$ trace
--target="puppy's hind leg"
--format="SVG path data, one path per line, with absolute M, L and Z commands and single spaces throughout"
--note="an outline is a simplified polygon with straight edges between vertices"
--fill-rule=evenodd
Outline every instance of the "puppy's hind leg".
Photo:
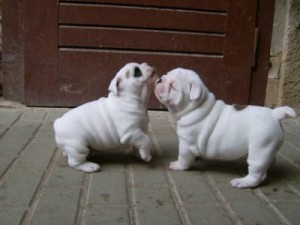
M 266 148 L 265 146 L 260 148 L 256 148 L 256 150 L 252 149 L 249 150 L 249 153 L 247 161 L 248 165 L 248 175 L 242 178 L 237 178 L 232 180 L 231 183 L 232 187 L 239 188 L 252 188 L 256 187 L 262 183 L 265 179 L 267 175 L 267 171 L 269 167 L 273 161 L 276 153 L 276 150 L 277 146 L 272 145 L 274 144 L 268 144 L 270 145 Z
M 68 162 L 69 166 L 75 169 L 80 170 L 84 172 L 89 172 L 87 173 L 95 172 L 100 170 L 100 166 L 98 164 L 86 161 L 89 151 L 89 149 L 85 147 L 83 148 L 79 151 L 78 150 L 71 147 L 65 147 L 64 150 L 68 158 Z

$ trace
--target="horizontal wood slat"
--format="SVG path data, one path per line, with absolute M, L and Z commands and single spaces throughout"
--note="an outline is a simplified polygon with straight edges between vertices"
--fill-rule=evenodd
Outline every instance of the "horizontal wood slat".
M 71 49 L 59 49 L 59 78 L 58 83 L 60 95 L 60 101 L 62 105 L 69 106 L 75 106 L 98 98 L 102 96 L 106 96 L 108 92 L 107 90 L 110 82 L 120 68 L 129 62 L 137 62 L 139 63 L 146 62 L 158 68 L 157 75 L 162 75 L 174 68 L 174 65 L 195 70 L 201 75 L 203 80 L 210 89 L 218 96 L 224 96 L 226 91 L 226 86 L 219 83 L 226 83 L 226 77 L 222 72 L 224 69 L 223 59 L 216 57 L 208 57 L 192 56 L 188 54 L 167 54 L 140 52 L 127 51 L 89 50 Z M 162 108 L 153 95 L 149 108 Z
M 91 25 L 98 26 L 121 27 L 137 28 L 158 29 L 172 30 L 195 31 L 202 32 L 225 33 L 226 19 L 226 14 L 222 13 L 217 13 L 199 12 L 153 8 L 129 7 L 119 6 L 97 5 L 72 4 L 62 3 L 59 8 L 59 23 L 65 25 Z
M 110 4 L 127 5 L 133 5 L 149 7 L 164 7 L 182 9 L 208 10 L 213 11 L 219 11 L 223 12 L 227 10 L 227 0 L 172 0 L 118 0 L 62 0 L 59 2 L 67 2 L 88 3 Z
M 221 35 L 217 35 L 180 32 L 181 33 L 174 32 L 158 31 L 154 32 L 150 30 L 117 29 L 109 28 L 93 28 L 71 27 L 61 26 L 59 30 L 59 46 L 68 47 L 68 46 L 75 47 L 104 48 L 103 49 L 111 48 L 114 49 L 138 50 L 147 51 L 173 52 L 182 53 L 182 52 L 189 53 L 214 54 L 222 54 L 223 50 L 225 37 Z

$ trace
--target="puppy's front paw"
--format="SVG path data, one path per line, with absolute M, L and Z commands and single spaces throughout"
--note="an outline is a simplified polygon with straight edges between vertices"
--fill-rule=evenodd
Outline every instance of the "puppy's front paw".
M 243 188 L 247 188 L 248 186 L 246 182 L 241 178 L 237 178 L 232 180 L 231 181 L 230 183 L 232 187 L 241 189 Z
M 169 165 L 169 169 L 172 170 L 184 170 L 189 169 L 185 167 L 180 164 L 179 161 L 173 161 L 175 162 L 171 162 Z
M 76 169 L 80 170 L 84 172 L 90 173 L 99 171 L 100 170 L 100 166 L 98 164 L 90 162 L 85 162 L 81 164 L 75 167 L 76 166 L 72 166 Z
M 153 157 L 149 154 L 143 154 L 142 152 L 141 156 L 142 160 L 146 162 L 150 162 L 152 158 Z

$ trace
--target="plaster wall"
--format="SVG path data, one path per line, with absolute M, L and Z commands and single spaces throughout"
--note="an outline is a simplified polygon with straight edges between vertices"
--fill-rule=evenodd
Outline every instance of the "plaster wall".
M 270 62 L 272 63 L 272 67 L 269 72 L 266 98 L 265 105 L 269 107 L 274 107 L 282 105 L 288 105 L 296 109 L 300 113 L 300 0 L 275 0 L 275 9 L 273 29 L 272 42 L 270 56 Z

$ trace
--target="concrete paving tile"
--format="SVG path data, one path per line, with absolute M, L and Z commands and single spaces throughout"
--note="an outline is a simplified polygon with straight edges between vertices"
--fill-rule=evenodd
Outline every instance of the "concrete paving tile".
M 55 143 L 53 130 L 45 129 L 41 129 L 36 136 L 31 142 L 29 147 L 30 147 L 26 152 L 25 154 L 30 155 L 30 154 L 32 155 L 47 154 L 49 150 L 57 147 L 56 143 Z
M 19 154 L 30 140 L 35 130 L 34 129 L 32 133 L 30 133 L 30 131 L 25 135 L 20 136 L 19 134 L 13 133 L 12 132 L 6 135 L 0 142 L 0 150 L 1 148 L 0 155 L 2 156 L 13 155 L 15 156 Z
M 290 183 L 295 181 L 300 180 L 300 173 L 299 169 L 294 166 L 287 160 L 286 159 L 283 154 L 279 153 L 281 154 L 277 154 L 276 161 L 274 165 L 272 165 L 268 171 L 268 174 L 267 181 L 270 185 L 274 185 L 278 183 Z
M 35 141 L 35 144 L 44 146 L 47 145 L 56 145 L 55 139 L 55 135 L 53 125 L 54 120 L 62 116 L 63 112 L 67 110 L 61 109 L 54 109 L 56 110 L 51 110 L 47 111 L 47 115 L 43 125 L 39 134 Z
M 159 186 L 168 186 L 168 184 L 164 169 L 163 167 L 156 166 L 152 166 L 152 162 L 150 165 L 145 165 L 145 163 L 140 163 L 142 164 L 133 164 L 132 167 L 134 181 L 134 185 L 141 186 L 152 186 L 150 185 Z
M 155 118 L 157 119 L 152 119 L 150 129 L 152 134 L 155 136 L 155 140 L 158 142 L 159 146 L 159 150 L 164 158 L 170 160 L 168 161 L 173 161 L 177 159 L 178 155 L 178 138 L 174 130 L 170 126 L 170 124 L 166 119 L 162 118 Z
M 77 217 L 79 200 L 81 191 L 80 187 L 50 187 L 45 189 L 41 198 L 38 204 L 30 224 L 35 225 L 39 225 L 43 224 L 44 225 L 57 224 L 74 225 Z
M 154 208 L 150 208 L 144 207 L 138 208 L 138 212 L 140 224 L 146 225 L 161 224 L 180 225 L 182 224 L 180 216 L 175 208 L 166 206 L 159 209 Z
M 46 113 L 39 113 L 35 111 L 26 111 L 23 116 L 10 131 L 4 136 L 0 142 L 0 155 L 17 155 L 33 136 L 33 135 L 38 128 L 41 124 L 44 118 L 45 114 Z
M 83 223 L 89 225 L 107 225 L 111 224 L 118 225 L 126 225 L 131 224 L 130 222 L 129 213 L 129 209 L 125 208 L 115 208 L 103 207 L 95 206 L 97 207 L 92 207 L 87 209 L 87 213 L 83 219 Z
M 22 219 L 26 211 L 27 207 L 0 207 L 0 224 L 3 225 L 17 225 L 21 224 Z M 1 202 L 0 204 L 1 206 Z
M 174 207 L 166 206 L 158 208 L 152 208 L 144 207 L 140 206 L 142 207 L 138 207 L 138 217 L 140 224 L 147 225 L 160 224 L 177 225 L 181 225 L 182 223 L 180 216 L 178 212 Z
M 54 133 L 52 128 L 47 127 L 43 126 L 35 136 L 35 137 L 23 152 L 18 161 L 19 161 L 18 165 L 21 167 L 30 168 L 34 168 L 44 170 L 46 169 L 56 148 L 56 144 L 54 140 Z
M 289 136 L 290 134 L 294 134 L 299 136 L 300 134 L 299 125 L 300 127 L 300 122 L 299 117 L 298 119 L 294 120 L 296 119 L 287 119 L 283 120 L 282 124 L 286 132 L 288 132 L 289 135 L 286 136 Z
M 0 157 L 0 177 L 2 177 L 3 173 L 7 170 L 9 166 L 15 159 L 15 157 L 13 156 L 7 156 L 3 157 Z
M 247 174 L 246 173 L 246 172 L 242 174 L 243 175 L 237 173 L 234 169 L 227 169 L 223 171 L 213 171 L 209 170 L 205 171 L 210 176 L 213 178 L 214 182 L 219 184 L 220 185 L 229 185 L 231 180 L 242 176 Z
M 42 148 L 49 147 L 56 147 L 56 144 L 54 134 L 54 130 L 51 128 L 46 127 L 42 127 L 31 145 L 39 146 L 41 150 L 42 151 L 46 151 Z
M 294 164 L 300 168 L 300 150 L 295 149 L 293 146 L 289 145 L 289 143 L 284 143 L 280 150 L 278 155 L 282 155 L 284 156 Z M 300 142 L 298 145 L 300 146 Z
M 175 183 L 176 187 L 178 191 L 182 201 L 186 204 L 194 203 L 209 204 L 216 204 L 218 203 L 217 199 L 215 195 L 205 180 L 198 171 L 184 171 L 180 172 L 172 172 L 171 174 Z
M 213 177 L 215 182 L 221 184 L 226 184 L 230 183 L 231 180 L 237 177 L 240 177 L 239 171 L 242 171 L 242 174 L 246 174 L 247 170 L 247 165 L 245 161 L 246 160 L 240 160 L 229 162 L 216 161 L 212 161 L 204 159 L 198 159 L 193 165 L 190 170 L 194 170 L 196 172 L 203 173 L 207 173 L 212 177 Z
M 224 225 L 228 224 L 232 224 L 232 222 L 225 212 L 219 205 L 211 204 L 204 204 L 198 203 L 196 204 L 185 204 L 185 209 L 186 207 L 191 222 L 192 224 L 211 225 L 220 225 L 220 224 Z
M 285 129 L 285 136 L 284 138 L 285 142 L 297 143 L 299 144 L 299 134 L 296 133 L 300 132 L 295 130 L 296 129 L 291 129 L 287 128 L 289 129 Z
M 37 188 L 44 173 L 42 171 L 38 171 L 31 169 L 21 168 L 17 168 L 12 171 L 10 175 L 0 188 L 0 197 L 1 201 L 0 202 L 2 206 L 11 207 L 17 207 L 28 206 L 35 193 Z
M 299 224 L 300 218 L 300 202 L 298 201 L 278 201 L 280 202 L 275 202 L 274 204 L 280 211 L 289 222 L 291 224 L 295 225 Z
M 53 171 L 51 174 L 47 183 L 47 187 L 56 187 L 60 186 L 71 187 L 79 187 L 82 185 L 83 179 L 85 173 L 82 172 L 71 168 L 67 166 L 60 166 L 56 164 L 53 169 Z
M 151 121 L 151 119 L 162 118 L 167 119 L 169 116 L 169 112 L 165 111 L 158 111 L 152 110 L 148 110 L 148 113 Z
M 173 197 L 169 188 L 159 187 L 137 187 L 133 189 L 136 196 L 137 202 L 137 206 L 140 207 L 138 206 L 149 208 L 158 209 L 166 207 L 166 206 L 171 207 L 175 207 L 174 201 Z
M 127 189 L 126 176 L 125 172 L 105 171 L 100 171 L 102 172 L 92 174 L 91 179 L 90 189 L 90 193 L 88 201 L 88 204 L 95 205 L 128 205 Z
M 225 197 L 226 201 L 238 216 L 242 222 L 246 224 L 280 224 L 279 220 L 274 216 L 274 212 L 270 211 L 264 202 L 257 196 L 254 193 L 251 189 L 243 189 L 241 190 L 233 188 L 229 185 L 222 186 L 218 186 L 218 188 L 223 195 Z
M 21 116 L 22 112 L 18 111 L 2 111 L 1 109 L 0 114 L 1 114 L 0 121 L 0 136 L 4 135 L 5 132 L 8 131 L 8 130 L 15 121 Z
M 299 224 L 300 181 L 299 162 L 300 156 L 299 147 L 300 123 L 292 121 L 283 122 L 286 130 L 286 141 L 279 152 L 276 163 L 270 168 L 268 178 L 265 184 L 256 189 L 239 190 L 232 188 L 229 184 L 231 179 L 247 173 L 247 164 L 242 160 L 231 162 L 215 162 L 203 160 L 197 160 L 189 171 L 169 171 L 167 167 L 169 162 L 177 159 L 178 153 L 178 139 L 170 121 L 169 113 L 163 112 L 150 112 L 150 134 L 156 147 L 153 151 L 153 161 L 148 164 L 143 162 L 136 156 L 136 152 L 128 155 L 129 149 L 91 154 L 91 160 L 101 164 L 103 172 L 88 174 L 73 169 L 68 166 L 65 158 L 58 151 L 54 140 L 53 121 L 69 109 L 27 108 L 15 110 L 0 109 L 0 136 L 1 130 L 5 133 L 0 141 L 0 173 L 9 169 L 3 178 L 0 174 L 0 224 L 20 224 L 24 218 L 31 224 L 109 224 L 133 224 L 132 217 L 141 225 L 154 224 L 185 224 L 184 221 L 189 221 L 193 224 L 229 224 L 233 223 L 250 224 Z M 13 122 L 13 127 L 8 129 Z
M 141 224 L 145 225 L 150 224 L 181 224 L 181 218 L 169 188 L 160 188 L 138 187 L 133 189 L 137 200 L 137 206 L 138 218 Z
M 298 199 L 300 202 L 300 197 L 291 187 L 291 186 L 285 183 L 280 183 L 276 184 L 261 186 L 260 189 L 264 194 L 270 201 L 287 200 L 294 200 Z
M 59 118 L 68 111 L 71 109 L 65 108 L 50 108 L 47 110 L 48 120 L 46 124 L 46 126 L 48 126 L 52 127 L 54 121 L 58 118 Z
M 39 152 L 41 149 L 41 147 L 33 146 L 28 146 L 26 153 L 22 155 L 22 156 L 18 158 L 17 166 L 21 168 L 32 168 L 34 169 L 43 171 L 47 169 L 50 160 L 55 151 L 55 147 L 50 147 L 52 148 L 46 147 L 43 149 L 48 151 L 44 152 Z
M 100 163 L 101 171 L 117 171 L 115 172 L 121 171 L 125 171 L 125 165 L 127 164 L 113 162 L 109 163 L 110 162 L 106 162 L 104 163 Z M 93 161 L 95 160 L 90 160 Z M 97 162 L 98 164 L 98 161 Z
M 300 196 L 300 180 L 296 180 L 293 182 L 289 183 L 290 188 L 295 192 L 299 195 L 297 196 Z

